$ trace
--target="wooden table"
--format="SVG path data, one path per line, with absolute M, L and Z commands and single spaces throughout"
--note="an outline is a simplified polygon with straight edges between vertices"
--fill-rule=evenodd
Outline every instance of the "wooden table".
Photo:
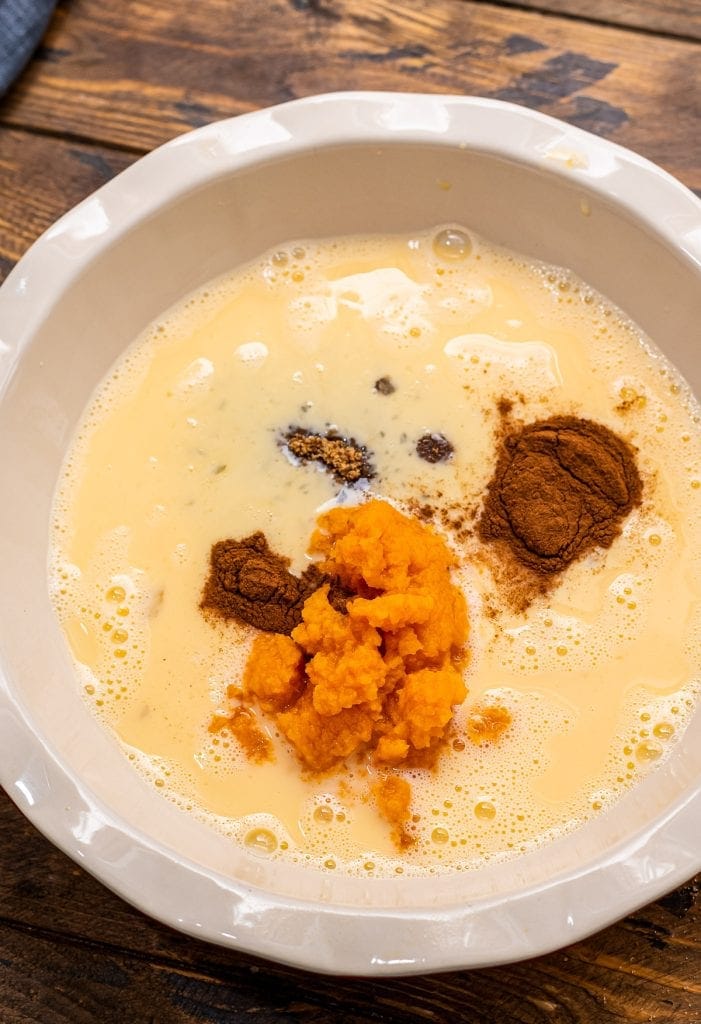
M 481 94 L 515 101 L 544 111 L 630 146 L 670 170 L 701 197 L 701 0 L 523 0 L 495 3 L 460 0 L 68 0 L 60 4 L 45 40 L 19 82 L 0 105 L 0 278 L 54 219 L 147 150 L 177 134 L 207 122 L 299 96 L 338 89 L 380 89 Z M 345 980 L 317 977 L 202 944 L 154 923 L 122 902 L 46 842 L 2 794 L 0 798 L 0 1022 L 152 1024 L 241 1021 L 358 1024 L 362 1022 L 466 1022 L 470 1024 L 612 1024 L 616 1022 L 701 1023 L 701 877 L 607 930 L 557 953 L 514 966 L 401 980 Z

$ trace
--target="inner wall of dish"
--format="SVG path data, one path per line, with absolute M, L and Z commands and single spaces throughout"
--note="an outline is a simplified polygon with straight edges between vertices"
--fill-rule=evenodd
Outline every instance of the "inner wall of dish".
M 31 345 L 0 408 L 0 551 L 8 593 L 3 658 L 14 690 L 53 749 L 124 822 L 212 870 L 286 894 L 358 903 L 452 902 L 456 897 L 454 880 L 382 882 L 380 898 L 372 882 L 315 875 L 298 867 L 257 861 L 169 805 L 133 772 L 122 754 L 88 713 L 77 691 L 68 656 L 48 601 L 45 575 L 48 515 L 57 475 L 70 435 L 93 389 L 123 348 L 157 315 L 194 288 L 273 245 L 298 237 L 418 230 L 446 222 L 460 222 L 488 239 L 541 259 L 568 266 L 630 314 L 680 368 L 697 392 L 701 392 L 701 368 L 694 358 L 692 339 L 701 319 L 701 273 L 651 232 L 586 188 L 573 171 L 562 175 L 548 169 L 528 169 L 489 155 L 443 147 L 394 144 L 383 149 L 366 146 L 323 149 L 213 179 L 207 186 L 180 196 L 150 213 L 137 228 L 119 238 L 88 267 L 57 303 Z M 515 890 L 578 866 L 651 823 L 701 775 L 701 716 L 697 715 L 668 765 L 641 783 L 610 813 L 535 855 L 459 878 L 460 899 Z

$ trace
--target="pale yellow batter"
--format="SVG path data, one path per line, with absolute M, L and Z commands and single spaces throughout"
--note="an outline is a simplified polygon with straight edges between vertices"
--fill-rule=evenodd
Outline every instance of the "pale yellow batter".
M 186 299 L 140 337 L 97 391 L 74 440 L 57 493 L 52 531 L 51 587 L 54 603 L 73 651 L 85 696 L 141 772 L 170 799 L 265 856 L 286 857 L 359 874 L 414 873 L 463 869 L 534 847 L 598 814 L 671 748 L 684 727 L 698 690 L 701 611 L 701 444 L 697 405 L 676 373 L 622 315 L 570 274 L 520 258 L 477 239 L 438 231 L 422 235 L 292 243 Z M 418 500 L 443 509 L 477 510 L 494 467 L 499 398 L 515 400 L 513 415 L 523 423 L 567 413 L 600 421 L 637 446 L 644 496 L 613 546 L 569 567 L 552 593 L 521 615 L 510 612 L 473 535 L 461 540 L 446 526 L 447 540 L 456 546 L 472 621 L 469 699 L 455 714 L 459 734 L 473 705 L 495 696 L 513 713 L 513 727 L 497 745 L 448 750 L 436 775 L 416 771 L 411 777 L 420 843 L 399 855 L 374 807 L 365 801 L 367 779 L 304 781 L 293 758 L 275 734 L 275 764 L 251 765 L 231 741 L 206 731 L 213 712 L 226 710 L 225 687 L 239 681 L 253 631 L 244 625 L 212 625 L 198 609 L 212 542 L 262 529 L 274 549 L 305 566 L 305 547 L 319 510 L 336 501 L 381 496 L 407 512 Z M 328 473 L 285 457 L 279 438 L 290 426 L 339 430 L 369 447 L 377 474 L 366 487 L 343 491 Z M 456 448 L 451 461 L 430 465 L 416 456 L 415 441 L 426 432 L 442 432 Z M 373 385 L 387 375 L 397 390 L 383 395 Z

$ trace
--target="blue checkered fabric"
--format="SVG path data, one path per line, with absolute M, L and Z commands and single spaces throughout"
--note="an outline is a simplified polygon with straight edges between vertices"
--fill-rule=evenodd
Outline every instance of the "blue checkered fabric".
M 36 48 L 49 22 L 56 0 L 0 0 L 0 95 L 4 93 L 19 74 Z

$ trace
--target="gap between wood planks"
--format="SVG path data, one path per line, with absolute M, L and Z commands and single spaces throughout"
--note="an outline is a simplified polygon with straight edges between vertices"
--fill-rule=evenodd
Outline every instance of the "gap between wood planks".
M 139 962 L 160 970 L 171 970 L 217 984 L 227 983 L 221 976 L 222 969 L 229 971 L 244 970 L 255 973 L 265 967 L 298 973 L 298 969 L 261 960 L 250 954 L 235 950 L 227 950 L 233 956 L 249 962 L 233 961 L 231 965 L 202 964 L 202 969 L 197 970 L 190 964 L 177 958 L 151 952 L 142 951 L 134 947 L 94 939 L 69 931 L 63 931 L 20 921 L 0 915 L 0 927 L 35 940 L 66 946 L 101 955 L 109 955 Z M 193 938 L 193 942 L 200 946 L 200 940 Z
M 0 110 L 0 133 L 4 128 L 17 134 L 22 133 L 32 136 L 37 136 L 42 138 L 53 139 L 69 144 L 101 149 L 105 149 L 138 157 L 145 155 L 151 150 L 147 147 L 112 141 L 104 141 L 81 134 L 68 131 L 53 130 L 49 128 L 27 124 L 12 124 L 4 125 L 1 120 L 1 107 Z
M 654 24 L 648 24 L 623 18 L 609 18 L 590 13 L 583 13 L 579 5 L 581 0 L 572 4 L 572 9 L 555 6 L 556 0 L 549 4 L 544 2 L 523 0 L 462 0 L 460 1 L 491 6 L 504 7 L 527 13 L 539 14 L 545 17 L 564 19 L 593 25 L 671 40 L 701 45 L 701 4 L 696 0 L 692 0 L 693 6 L 699 6 L 699 15 L 692 14 L 691 18 L 699 23 L 699 34 L 686 30 L 680 30 L 658 27 Z

